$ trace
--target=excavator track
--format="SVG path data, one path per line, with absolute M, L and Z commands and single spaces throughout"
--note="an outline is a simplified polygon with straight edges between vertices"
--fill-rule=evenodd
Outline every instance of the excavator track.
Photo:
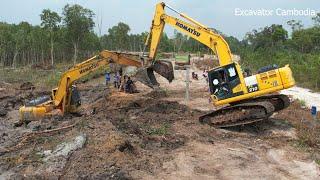
M 263 96 L 239 102 L 237 104 L 233 104 L 229 106 L 222 108 L 207 114 L 200 117 L 199 120 L 201 123 L 208 124 L 212 126 L 220 128 L 224 127 L 228 127 L 248 124 L 260 121 L 267 119 L 275 112 L 284 109 L 289 106 L 290 102 L 288 97 L 280 94 L 281 95 L 271 95 Z

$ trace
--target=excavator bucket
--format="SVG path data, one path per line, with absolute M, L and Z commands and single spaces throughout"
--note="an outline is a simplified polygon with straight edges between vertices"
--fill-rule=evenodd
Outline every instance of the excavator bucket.
M 136 79 L 142 83 L 154 89 L 158 87 L 159 85 L 155 76 L 154 71 L 165 78 L 170 82 L 174 79 L 174 75 L 172 63 L 169 61 L 162 60 L 160 61 L 155 61 L 155 63 L 151 66 L 146 68 L 144 67 L 140 68 L 137 72 L 135 76 Z
M 171 61 L 163 60 L 159 61 L 155 61 L 154 65 L 152 66 L 154 71 L 158 73 L 160 75 L 165 78 L 171 83 L 174 78 L 174 73 L 173 66 Z

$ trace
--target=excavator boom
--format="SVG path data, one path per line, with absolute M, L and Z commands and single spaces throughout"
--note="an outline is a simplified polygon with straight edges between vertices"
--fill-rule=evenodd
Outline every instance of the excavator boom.
M 167 24 L 171 26 L 177 30 L 191 37 L 205 45 L 209 47 L 218 57 L 220 65 L 226 65 L 232 63 L 232 55 L 228 45 L 226 41 L 218 34 L 214 32 L 207 27 L 198 22 L 185 14 L 181 13 L 169 6 L 164 3 L 157 4 L 153 20 L 150 28 L 150 32 L 147 37 L 145 44 L 145 49 L 149 45 L 149 54 L 147 58 L 142 59 L 147 68 L 144 71 L 150 79 L 152 84 L 156 85 L 159 84 L 154 77 L 153 70 L 159 74 L 164 77 L 170 82 L 174 79 L 173 67 L 171 62 L 162 60 L 160 61 L 155 59 L 160 41 L 165 25 Z M 165 7 L 169 8 L 186 20 L 187 22 L 174 17 L 170 16 L 165 13 Z
M 148 37 L 146 41 L 146 45 L 150 44 L 149 53 L 149 59 L 154 61 L 155 59 L 160 40 L 161 39 L 164 27 L 167 24 L 171 26 L 177 30 L 189 36 L 210 48 L 218 57 L 221 66 L 232 63 L 232 55 L 228 45 L 226 41 L 222 37 L 222 36 L 216 33 L 208 28 L 185 14 L 181 13 L 169 6 L 164 3 L 160 3 L 156 5 L 155 14 L 152 23 Z M 184 21 L 174 17 L 170 16 L 165 13 L 165 7 L 167 7 L 175 12 L 187 21 Z

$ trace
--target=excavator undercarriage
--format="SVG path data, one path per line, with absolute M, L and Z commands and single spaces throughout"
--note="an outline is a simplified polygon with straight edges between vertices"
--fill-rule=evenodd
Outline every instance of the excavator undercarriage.
M 279 94 L 277 95 L 270 95 L 262 96 L 251 99 L 238 102 L 234 103 L 229 106 L 224 107 L 200 117 L 199 120 L 202 123 L 208 124 L 212 126 L 221 128 L 222 127 L 228 127 L 242 125 L 256 122 L 268 119 L 273 113 L 284 109 L 288 107 L 290 102 L 289 98 L 285 95 Z

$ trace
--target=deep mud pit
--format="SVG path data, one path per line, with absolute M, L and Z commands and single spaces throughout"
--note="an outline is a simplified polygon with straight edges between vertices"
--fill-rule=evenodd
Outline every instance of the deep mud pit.
M 33 122 L 26 126 L 14 128 L 12 123 L 18 119 L 17 110 L 24 99 L 28 99 L 42 93 L 35 90 L 25 90 L 12 95 L 6 93 L 7 97 L 1 99 L 0 104 L 10 104 L 5 108 L 7 115 L 0 117 L 1 138 L 0 145 L 1 149 L 15 148 L 8 152 L 2 151 L 0 165 L 0 178 L 17 179 L 21 178 L 84 179 L 319 179 L 318 165 L 310 159 L 310 154 L 291 146 L 297 141 L 294 128 L 283 119 L 291 116 L 284 112 L 277 115 L 269 121 L 257 123 L 253 125 L 234 128 L 218 129 L 198 123 L 198 118 L 209 105 L 204 82 L 201 80 L 191 85 L 191 102 L 183 102 L 183 90 L 178 79 L 171 84 L 164 84 L 165 91 L 152 92 L 142 85 L 137 84 L 142 93 L 132 94 L 125 94 L 100 84 L 104 79 L 97 80 L 78 85 L 83 103 L 79 115 L 69 115 L 63 118 L 57 118 L 45 119 L 39 122 Z M 62 157 L 61 161 L 48 163 L 40 152 L 48 150 L 54 150 L 63 143 L 72 141 L 81 134 L 85 135 L 86 141 L 83 147 L 75 150 Z M 26 141 L 20 146 L 16 146 L 23 138 L 25 134 L 33 130 L 42 131 L 64 127 L 74 125 L 70 128 L 55 132 L 36 135 Z M 14 107 L 9 103 L 10 98 L 18 98 Z M 293 108 L 289 107 L 288 111 L 292 113 Z M 22 97 L 20 101 L 18 94 Z

